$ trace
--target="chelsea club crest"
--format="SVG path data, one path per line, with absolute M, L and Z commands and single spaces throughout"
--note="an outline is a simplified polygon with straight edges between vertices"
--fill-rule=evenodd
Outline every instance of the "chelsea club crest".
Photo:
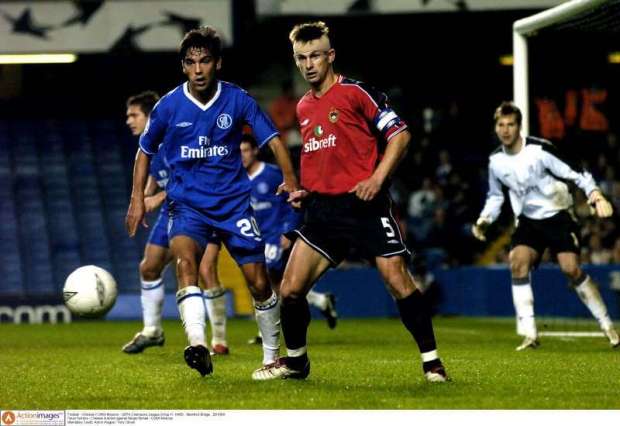
M 218 128 L 225 130 L 231 127 L 232 123 L 232 118 L 229 114 L 225 113 L 221 113 L 218 117 L 216 121 Z

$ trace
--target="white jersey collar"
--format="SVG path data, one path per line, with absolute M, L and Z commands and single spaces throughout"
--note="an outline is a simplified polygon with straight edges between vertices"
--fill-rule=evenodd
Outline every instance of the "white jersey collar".
M 217 83 L 217 87 L 216 92 L 210 101 L 206 105 L 197 100 L 190 92 L 188 86 L 187 80 L 183 85 L 183 91 L 185 95 L 188 99 L 202 110 L 205 111 L 212 106 L 215 101 L 219 98 L 221 91 L 221 83 L 219 80 Z
M 248 172 L 248 176 L 250 180 L 252 180 L 256 177 L 262 173 L 265 167 L 265 163 L 264 162 L 260 162 L 259 166 L 254 173 L 250 174 Z

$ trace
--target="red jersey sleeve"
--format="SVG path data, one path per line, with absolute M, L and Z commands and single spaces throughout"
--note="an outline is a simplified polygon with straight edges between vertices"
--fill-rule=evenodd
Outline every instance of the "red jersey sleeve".
M 387 95 L 364 83 L 358 83 L 355 85 L 359 88 L 357 95 L 358 101 L 360 105 L 362 113 L 374 129 L 387 141 L 388 141 L 397 134 L 406 129 L 407 125 L 389 105 Z

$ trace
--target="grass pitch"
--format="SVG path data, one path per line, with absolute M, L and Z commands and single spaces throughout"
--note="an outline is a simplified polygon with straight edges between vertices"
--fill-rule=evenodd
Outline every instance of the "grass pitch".
M 240 319 L 229 321 L 230 356 L 214 357 L 214 375 L 203 378 L 185 365 L 182 355 L 185 339 L 180 321 L 165 322 L 166 344 L 163 348 L 150 348 L 140 355 L 126 355 L 119 350 L 142 326 L 137 322 L 78 322 L 66 325 L 0 325 L 0 409 L 415 409 L 455 409 L 620 408 L 620 350 L 611 350 L 604 338 L 583 338 L 568 340 L 546 338 L 539 349 L 516 353 L 513 349 L 520 341 L 514 333 L 513 320 L 502 319 L 437 318 L 435 324 L 440 353 L 453 382 L 431 385 L 423 380 L 417 348 L 398 319 L 341 320 L 335 330 L 329 330 L 322 320 L 312 321 L 309 337 L 309 353 L 312 364 L 311 374 L 306 381 L 283 380 L 267 382 L 252 382 L 249 374 L 261 364 L 261 348 L 245 344 L 256 331 L 254 322 Z

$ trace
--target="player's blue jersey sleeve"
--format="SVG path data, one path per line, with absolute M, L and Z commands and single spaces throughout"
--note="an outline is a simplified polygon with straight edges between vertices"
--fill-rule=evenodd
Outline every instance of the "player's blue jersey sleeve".
M 150 163 L 149 174 L 155 179 L 157 183 L 160 188 L 165 189 L 169 178 L 169 171 L 168 167 L 165 163 L 163 156 L 163 151 L 159 150 L 152 158 Z
M 156 104 L 149 117 L 144 131 L 140 137 L 139 142 L 140 149 L 146 154 L 150 156 L 158 152 L 160 144 L 162 143 L 168 124 L 168 115 L 166 112 L 166 97 L 164 97 Z
M 279 133 L 271 119 L 263 112 L 255 100 L 248 94 L 244 92 L 243 101 L 243 112 L 244 118 L 247 124 L 252 127 L 253 133 L 257 141 L 259 147 L 261 147 L 268 142 L 274 137 L 279 135 Z

